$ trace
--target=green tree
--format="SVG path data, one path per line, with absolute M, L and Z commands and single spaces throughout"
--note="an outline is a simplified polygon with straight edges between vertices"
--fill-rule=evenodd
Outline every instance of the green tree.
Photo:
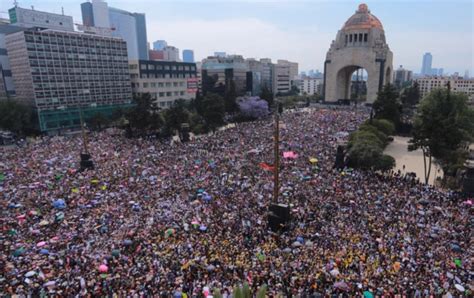
M 208 128 L 214 131 L 218 127 L 224 124 L 225 108 L 224 101 L 222 97 L 217 94 L 212 93 L 208 93 L 203 99 L 201 104 L 202 106 L 202 112 L 201 116 L 202 116 Z
M 395 159 L 392 156 L 388 155 L 382 155 L 377 161 L 377 162 L 374 167 L 375 170 L 379 170 L 383 172 L 389 171 L 390 170 L 395 167 L 396 163 Z
M 373 104 L 374 117 L 377 119 L 386 119 L 390 121 L 397 127 L 398 127 L 401 121 L 401 117 L 400 114 L 401 110 L 401 106 L 399 102 L 399 95 L 395 87 L 390 84 L 386 84 L 383 88 L 378 94 L 377 98 Z
M 218 76 L 219 75 L 215 74 L 211 76 L 208 76 L 207 73 L 203 73 L 202 80 L 202 84 L 201 82 L 202 88 L 202 93 L 204 96 L 207 95 L 208 92 L 215 92 L 216 86 L 216 84 L 218 80 Z
M 186 108 L 186 103 L 184 99 L 179 99 L 173 103 L 172 107 L 164 111 L 165 124 L 168 129 L 172 131 L 181 129 L 181 123 L 189 123 L 190 118 L 190 114 Z
M 423 153 L 424 163 L 425 183 L 428 183 L 431 171 L 432 159 L 434 158 L 441 167 L 445 176 L 448 175 L 454 176 L 457 170 L 467 155 L 468 144 L 473 140 L 474 128 L 474 112 L 467 104 L 467 96 L 463 94 L 451 94 L 450 89 L 436 89 L 423 98 L 418 108 L 417 116 L 415 116 L 412 135 L 408 149 L 413 150 L 421 149 Z
M 411 86 L 404 88 L 400 97 L 401 98 L 401 102 L 404 107 L 411 108 L 415 106 L 419 103 L 420 99 L 420 92 L 418 83 L 415 81 L 412 86 Z
M 393 135 L 395 132 L 395 128 L 394 124 L 390 121 L 385 119 L 374 119 L 369 123 L 369 121 L 365 122 L 365 124 L 369 124 L 377 129 L 378 130 L 383 133 L 387 136 Z
M 110 120 L 103 114 L 100 112 L 98 112 L 96 113 L 86 121 L 87 125 L 93 129 L 94 130 L 100 131 L 108 125 L 110 124 Z
M 262 99 L 266 100 L 268 103 L 269 108 L 272 109 L 274 100 L 274 96 L 270 89 L 266 86 L 268 85 L 264 85 L 261 90 L 260 97 Z
M 6 130 L 13 132 L 19 135 L 25 135 L 29 133 L 33 128 L 33 124 L 34 112 L 32 107 L 20 103 L 14 100 L 10 100 L 0 101 L 0 128 Z
M 238 106 L 236 102 L 237 95 L 236 92 L 236 88 L 234 80 L 229 80 L 227 84 L 226 85 L 226 89 L 224 95 L 225 111 L 230 114 L 232 114 L 238 111 Z
M 152 99 L 150 93 L 144 93 L 134 97 L 135 106 L 129 110 L 126 117 L 128 121 L 128 132 L 130 136 L 139 135 L 145 135 L 151 131 L 155 131 L 159 129 L 162 124 L 162 120 L 159 114 L 159 109 Z

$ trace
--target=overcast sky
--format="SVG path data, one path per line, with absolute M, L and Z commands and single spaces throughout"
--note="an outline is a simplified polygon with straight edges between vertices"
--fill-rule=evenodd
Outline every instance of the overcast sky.
M 230 54 L 241 54 L 245 57 L 284 59 L 298 62 L 301 70 L 318 69 L 322 70 L 326 52 L 339 29 L 354 12 L 361 1 L 279 0 L 151 0 L 108 0 L 108 5 L 134 12 L 146 12 L 148 41 L 163 39 L 180 49 L 194 49 L 195 58 L 199 60 L 217 51 L 224 51 Z M 472 0 L 419 0 L 415 1 L 397 0 L 385 1 L 366 1 L 372 13 L 380 19 L 384 27 L 388 44 L 394 54 L 394 67 L 402 66 L 420 73 L 422 57 L 425 52 L 431 52 L 433 56 L 433 68 L 443 67 L 446 72 L 463 74 L 467 68 L 474 77 L 474 5 Z M 82 23 L 80 4 L 84 1 L 66 0 L 18 0 L 20 7 L 29 8 L 32 4 L 38 10 L 60 13 L 63 6 L 66 14 L 73 16 L 76 23 Z M 0 0 L 0 11 L 4 12 L 14 5 L 12 0 Z

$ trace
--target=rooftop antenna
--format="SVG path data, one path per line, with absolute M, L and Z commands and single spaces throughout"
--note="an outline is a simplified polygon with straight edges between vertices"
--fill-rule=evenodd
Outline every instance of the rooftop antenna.
M 64 7 L 61 7 L 62 11 L 62 15 L 64 15 Z
M 18 3 L 19 4 L 16 0 L 14 0 L 13 3 L 15 7 L 18 7 Z
M 34 10 L 34 6 L 32 5 L 31 4 L 31 9 Z

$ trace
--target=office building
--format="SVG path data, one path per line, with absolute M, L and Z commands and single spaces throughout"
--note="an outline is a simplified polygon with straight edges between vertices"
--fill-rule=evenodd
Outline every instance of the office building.
M 272 64 L 270 59 L 262 59 L 258 60 L 251 58 L 247 58 L 246 62 L 248 70 L 253 73 L 253 78 L 254 80 L 252 88 L 252 95 L 256 96 L 260 94 L 262 88 L 266 88 L 271 91 L 272 89 Z
M 134 13 L 108 6 L 107 3 L 101 0 L 95 0 L 92 2 L 86 2 L 81 4 L 81 9 L 83 22 L 84 26 L 110 29 L 110 32 L 112 36 L 121 38 L 126 41 L 129 60 L 137 60 L 139 59 L 148 60 L 148 48 L 146 24 L 145 14 L 141 13 Z
M 432 57 L 431 53 L 425 53 L 423 57 L 421 72 L 422 75 L 431 75 L 432 61 Z
M 192 63 L 165 61 L 152 61 L 140 60 L 138 61 L 130 61 L 129 65 L 133 94 L 137 96 L 148 92 L 160 108 L 168 108 L 172 106 L 173 102 L 179 99 L 191 100 L 195 98 L 198 87 L 197 79 L 196 64 Z
M 292 62 L 285 60 L 278 60 L 277 64 L 273 64 L 272 73 L 272 77 L 273 81 L 272 85 L 273 89 L 273 92 L 275 95 L 289 92 L 294 84 L 295 79 L 297 78 L 298 72 L 298 63 Z
M 412 71 L 411 71 L 404 69 L 402 65 L 400 65 L 400 67 L 396 70 L 394 71 L 393 80 L 394 85 L 398 88 L 401 88 L 412 81 L 413 74 Z
M 17 26 L 11 25 L 3 21 L 0 25 L 0 100 L 5 99 L 11 97 L 15 95 L 15 88 L 14 84 L 9 60 L 7 51 L 5 38 L 7 34 L 18 32 L 27 29 Z
M 194 54 L 193 50 L 188 49 L 184 49 L 186 50 L 183 50 L 183 62 L 194 63 Z
M 154 42 L 153 43 L 153 49 L 156 50 L 160 51 L 164 50 L 165 47 L 168 46 L 167 42 L 164 40 L 158 40 Z
M 298 63 L 285 60 L 277 60 L 277 64 L 284 65 L 288 65 L 289 67 L 289 72 L 290 80 L 294 80 L 298 75 Z
M 164 60 L 166 61 L 179 62 L 180 60 L 179 53 L 179 49 L 173 46 L 166 46 L 163 50 Z
M 68 31 L 74 31 L 74 27 L 73 18 L 69 16 L 58 14 L 22 8 L 16 6 L 8 10 L 9 15 L 10 23 L 16 26 L 29 28 L 34 27 L 45 28 L 57 30 Z
M 230 55 L 228 56 L 211 56 L 202 60 L 202 80 L 204 81 L 206 77 L 214 77 L 217 79 L 214 87 L 217 92 L 223 94 L 230 81 L 234 81 L 236 91 L 237 95 L 244 95 L 253 90 L 252 85 L 253 77 L 247 77 L 248 68 L 244 59 L 241 55 Z M 204 90 L 207 86 L 203 85 L 203 93 L 210 90 Z
M 465 73 L 463 78 L 466 80 L 470 79 L 469 70 L 465 70 Z
M 227 56 L 226 52 L 214 52 L 214 56 L 216 57 L 225 58 Z
M 313 78 L 308 76 L 304 76 L 296 80 L 297 81 L 296 85 L 300 91 L 300 95 L 307 95 L 322 94 L 323 81 L 325 81 L 321 78 Z
M 421 97 L 423 97 L 430 93 L 433 89 L 440 88 L 446 88 L 449 81 L 450 87 L 452 92 L 457 93 L 463 93 L 467 95 L 471 103 L 474 103 L 474 79 L 465 79 L 456 75 L 449 77 L 443 77 L 437 76 L 425 77 L 417 79 L 416 82 L 418 83 Z
M 101 0 L 92 0 L 92 2 L 86 2 L 81 4 L 81 9 L 83 21 L 83 25 L 93 27 L 106 28 L 110 27 L 109 13 L 109 9 L 107 3 Z
M 80 125 L 80 110 L 86 118 L 99 112 L 105 115 L 109 115 L 117 108 L 130 106 L 132 99 L 130 76 L 128 68 L 127 49 L 126 42 L 118 38 L 74 32 L 33 29 L 8 34 L 5 39 L 15 88 L 17 100 L 33 106 L 37 110 L 39 121 L 39 127 L 41 131 L 48 132 L 77 127 Z
M 161 50 L 149 50 L 149 60 L 153 60 L 157 61 L 160 60 L 164 60 L 164 52 Z

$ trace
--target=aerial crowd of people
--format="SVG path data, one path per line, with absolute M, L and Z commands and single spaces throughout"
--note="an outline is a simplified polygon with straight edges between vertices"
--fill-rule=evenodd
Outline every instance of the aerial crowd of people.
M 273 119 L 238 124 L 234 127 L 181 144 L 173 144 L 155 139 L 131 139 L 105 132 L 88 134 L 89 148 L 95 166 L 94 170 L 78 171 L 78 158 L 83 146 L 81 137 L 42 137 L 21 148 L 0 148 L 1 256 L 0 295 L 39 296 L 204 297 L 218 288 L 224 296 L 230 296 L 234 286 L 247 282 L 254 290 L 266 283 L 268 297 L 314 297 L 343 296 L 388 297 L 471 296 L 473 290 L 472 199 L 404 178 L 402 173 L 385 174 L 334 168 L 336 147 L 369 115 L 362 111 L 326 108 L 285 113 L 281 116 L 280 145 L 281 154 L 279 203 L 291 204 L 291 224 L 289 230 L 279 233 L 270 232 L 267 222 L 268 208 L 273 201 Z

